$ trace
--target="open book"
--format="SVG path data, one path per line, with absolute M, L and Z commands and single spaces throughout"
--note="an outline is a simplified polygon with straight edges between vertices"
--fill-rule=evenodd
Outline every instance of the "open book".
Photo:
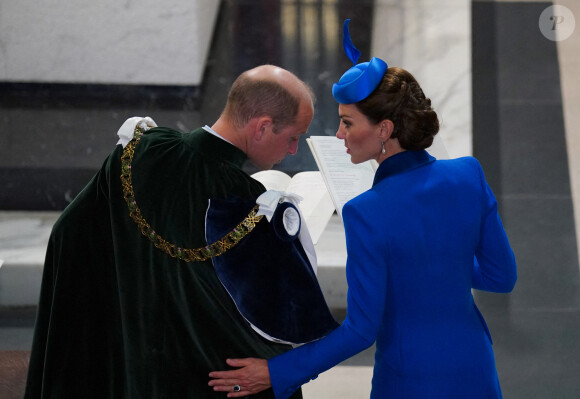
M 309 171 L 297 173 L 292 177 L 285 173 L 277 170 L 265 170 L 253 174 L 252 177 L 260 182 L 269 190 L 284 191 L 294 193 L 302 197 L 304 199 L 299 203 L 299 207 L 313 242 L 316 245 L 333 213 L 335 209 L 324 181 L 321 172 L 315 171 Z
M 378 166 L 377 162 L 373 160 L 357 164 L 352 163 L 349 155 L 346 151 L 344 141 L 333 136 L 312 136 L 306 139 L 318 167 L 321 172 L 330 195 L 337 211 L 338 215 L 342 218 L 342 209 L 345 203 L 356 196 L 369 189 L 372 185 L 376 169 Z
M 316 244 L 334 211 L 342 218 L 342 208 L 349 200 L 371 188 L 375 173 L 378 165 L 374 159 L 358 164 L 352 164 L 350 155 L 346 151 L 344 141 L 333 136 L 311 136 L 306 139 L 320 172 L 301 172 L 292 177 L 280 171 L 270 170 L 256 173 L 251 176 L 262 182 L 267 189 L 292 192 L 304 198 L 300 204 L 300 208 L 313 241 Z M 449 158 L 442 140 L 436 135 L 433 144 L 427 151 L 438 159 L 444 159 Z
M 349 200 L 371 188 L 378 164 L 374 159 L 358 164 L 352 164 L 350 155 L 346 151 L 344 141 L 334 136 L 311 136 L 306 139 L 318 167 L 321 172 L 338 214 L 342 219 L 342 208 Z M 433 144 L 427 151 L 438 159 L 449 159 L 445 146 L 439 136 L 435 136 Z

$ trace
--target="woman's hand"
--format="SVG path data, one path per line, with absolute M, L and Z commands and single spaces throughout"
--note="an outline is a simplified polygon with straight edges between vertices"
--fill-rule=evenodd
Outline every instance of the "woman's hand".
M 255 394 L 271 387 L 271 384 L 267 360 L 254 358 L 247 358 L 245 359 L 227 359 L 227 365 L 238 368 L 239 369 L 227 371 L 214 371 L 209 374 L 210 379 L 209 386 L 213 387 L 214 391 L 228 392 L 227 397 L 236 398 Z

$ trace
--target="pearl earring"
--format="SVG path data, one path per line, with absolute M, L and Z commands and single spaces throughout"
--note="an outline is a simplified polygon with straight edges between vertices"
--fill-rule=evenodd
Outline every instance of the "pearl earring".
M 383 154 L 387 153 L 386 152 L 384 144 L 384 141 L 381 141 L 382 146 L 381 153 Z

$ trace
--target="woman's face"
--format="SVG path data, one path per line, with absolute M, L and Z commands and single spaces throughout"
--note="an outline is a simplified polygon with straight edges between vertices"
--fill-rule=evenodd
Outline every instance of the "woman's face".
M 338 108 L 339 112 L 340 124 L 337 132 L 336 137 L 343 140 L 347 149 L 347 153 L 351 155 L 351 162 L 355 164 L 361 163 L 371 159 L 378 160 L 381 155 L 382 144 L 379 137 L 380 131 L 380 124 L 371 124 L 367 117 L 359 111 L 357 107 L 353 104 L 339 104 Z

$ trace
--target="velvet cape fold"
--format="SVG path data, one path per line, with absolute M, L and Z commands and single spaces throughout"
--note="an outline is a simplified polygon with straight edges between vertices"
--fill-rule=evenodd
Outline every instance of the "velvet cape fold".
M 47 250 L 25 398 L 61 399 L 76 398 L 223 398 L 225 394 L 214 392 L 208 385 L 210 371 L 228 368 L 224 360 L 233 357 L 254 357 L 269 358 L 288 350 L 290 346 L 269 342 L 254 331 L 239 313 L 234 303 L 218 279 L 211 261 L 187 263 L 172 257 L 152 245 L 130 217 L 121 186 L 121 154 L 123 149 L 119 144 L 90 182 L 62 213 L 52 230 Z M 205 216 L 209 198 L 228 198 L 232 196 L 253 200 L 266 189 L 241 169 L 247 157 L 238 148 L 200 129 L 188 134 L 165 128 L 154 128 L 145 133 L 136 147 L 132 165 L 132 181 L 136 201 L 148 223 L 169 242 L 184 248 L 205 247 Z M 256 398 L 274 398 L 273 390 L 266 390 Z M 293 397 L 302 398 L 299 390 Z
M 235 246 L 222 255 L 212 258 L 218 277 L 233 299 L 242 315 L 261 332 L 274 339 L 293 344 L 300 344 L 316 340 L 326 335 L 338 326 L 327 305 L 311 265 L 299 239 L 295 236 L 289 236 L 283 226 L 281 215 L 285 206 L 291 205 L 287 202 L 278 205 L 270 223 L 265 216 L 249 234 Z M 210 200 L 206 221 L 206 242 L 213 243 L 231 231 L 250 211 L 255 205 L 255 201 L 245 201 L 234 198 L 227 200 Z

